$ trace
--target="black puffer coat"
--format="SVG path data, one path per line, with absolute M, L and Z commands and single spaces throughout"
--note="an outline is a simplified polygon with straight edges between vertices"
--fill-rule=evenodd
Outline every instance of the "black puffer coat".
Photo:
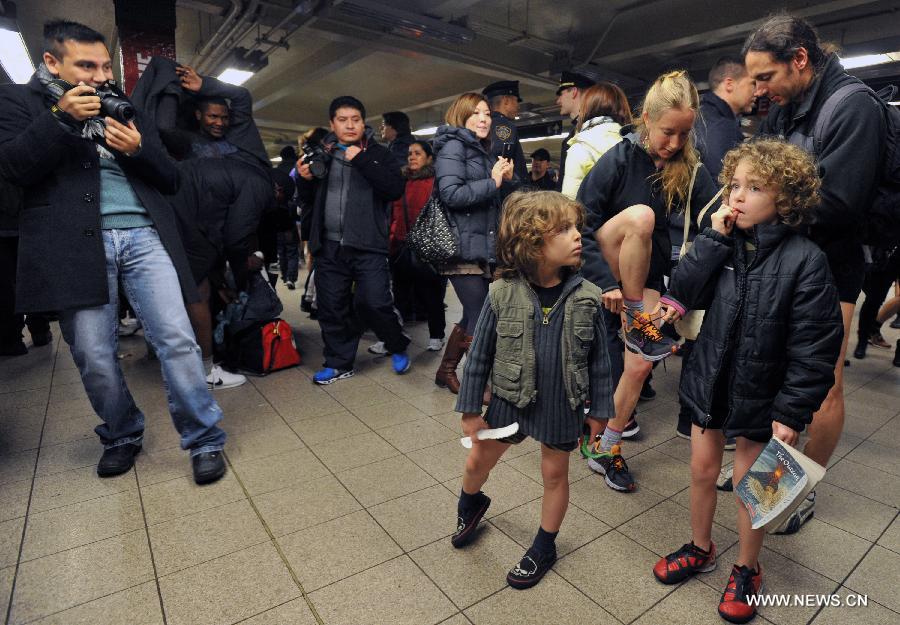
M 662 301 L 672 301 L 685 310 L 706 309 L 703 326 L 681 377 L 680 400 L 702 423 L 708 420 L 718 377 L 728 375 L 728 413 L 722 426 L 726 437 L 743 436 L 761 441 L 771 435 L 772 420 L 802 432 L 834 383 L 834 368 L 842 345 L 843 327 L 837 292 L 824 254 L 814 243 L 784 225 L 760 225 L 750 235 L 735 229 L 732 236 L 725 236 L 707 227 L 695 240 L 693 246 L 674 271 L 669 291 Z M 745 245 L 751 235 L 758 250 L 748 267 Z M 727 371 L 722 365 L 726 360 L 732 362 Z
M 448 209 L 451 224 L 458 234 L 461 248 L 460 258 L 454 260 L 470 262 L 484 261 L 496 263 L 495 244 L 499 218 L 501 192 L 491 177 L 492 163 L 488 152 L 471 130 L 445 125 L 438 128 L 434 141 L 436 181 L 441 200 Z

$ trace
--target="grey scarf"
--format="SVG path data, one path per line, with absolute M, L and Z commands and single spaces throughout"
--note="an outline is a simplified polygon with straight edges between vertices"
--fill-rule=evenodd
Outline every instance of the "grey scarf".
M 114 155 L 105 147 L 105 121 L 100 117 L 94 117 L 81 122 L 81 136 L 95 143 L 98 154 L 100 158 L 113 159 Z M 52 94 L 49 90 L 46 90 L 48 83 L 57 78 L 51 74 L 45 64 L 41 62 L 36 71 L 36 75 L 41 84 L 45 87 L 45 98 L 52 104 L 56 104 L 56 96 Z

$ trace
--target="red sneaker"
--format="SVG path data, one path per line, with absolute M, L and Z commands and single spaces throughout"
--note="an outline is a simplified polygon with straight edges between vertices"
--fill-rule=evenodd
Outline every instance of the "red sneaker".
M 759 595 L 762 590 L 762 579 L 761 566 L 758 572 L 747 567 L 734 565 L 729 580 L 718 607 L 718 613 L 724 619 L 732 623 L 747 623 L 755 617 L 757 611 L 755 605 L 751 605 L 748 598 L 753 595 Z
M 653 568 L 653 573 L 658 580 L 665 584 L 677 584 L 698 573 L 710 572 L 716 568 L 716 549 L 714 543 L 711 543 L 709 551 L 705 552 L 691 542 L 684 545 L 678 550 L 660 559 Z

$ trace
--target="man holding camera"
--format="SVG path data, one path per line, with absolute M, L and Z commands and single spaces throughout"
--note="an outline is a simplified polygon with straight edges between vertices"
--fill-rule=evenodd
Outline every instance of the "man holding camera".
M 144 417 L 128 390 L 117 358 L 118 288 L 119 279 L 161 363 L 172 419 L 180 434 L 182 448 L 190 451 L 195 481 L 199 484 L 217 480 L 226 472 L 222 453 L 226 435 L 217 425 L 223 414 L 207 389 L 199 350 L 182 302 L 196 300 L 196 291 L 179 237 L 173 212 L 161 193 L 173 193 L 178 185 L 177 171 L 163 152 L 155 129 L 139 115 L 125 123 L 110 116 L 128 102 L 112 81 L 112 63 L 102 35 L 87 27 L 67 20 L 45 23 L 43 63 L 27 85 L 0 86 L 0 176 L 24 187 L 25 205 L 20 222 L 17 303 L 19 311 L 60 311 L 60 324 L 92 406 L 103 422 L 95 430 L 105 448 L 96 470 L 102 478 L 129 471 L 143 443 Z
M 411 365 L 406 350 L 410 339 L 403 334 L 400 318 L 393 306 L 388 261 L 388 235 L 392 201 L 401 197 L 405 187 L 399 164 L 389 151 L 375 141 L 373 130 L 365 125 L 365 108 L 359 100 L 350 96 L 341 96 L 332 101 L 329 110 L 331 132 L 322 142 L 322 149 L 304 149 L 304 155 L 298 163 L 298 198 L 312 206 L 309 246 L 315 260 L 315 285 L 317 294 L 318 314 L 324 345 L 325 367 L 314 374 L 313 381 L 317 384 L 328 384 L 351 377 L 361 332 L 353 319 L 351 302 L 358 317 L 365 320 L 392 355 L 392 367 L 397 374 L 407 373 Z

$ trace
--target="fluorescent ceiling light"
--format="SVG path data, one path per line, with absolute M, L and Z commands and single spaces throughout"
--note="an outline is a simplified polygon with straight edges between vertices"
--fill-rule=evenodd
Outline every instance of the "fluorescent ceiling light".
M 418 135 L 432 135 L 436 133 L 438 126 L 432 126 L 428 127 L 424 127 L 413 132 L 413 134 Z
M 567 137 L 569 133 L 560 133 L 558 134 L 541 137 L 534 137 L 530 138 L 520 139 L 520 143 L 525 143 L 555 139 L 561 139 Z
M 234 68 L 226 68 L 218 77 L 218 79 L 224 82 L 238 86 L 240 86 L 255 74 L 254 72 L 236 69 Z
M 10 30 L 0 28 L 0 64 L 8 76 L 16 83 L 23 84 L 28 82 L 35 71 L 27 49 L 20 33 Z
M 848 70 L 900 61 L 900 51 L 896 52 L 864 55 L 852 57 L 848 57 L 840 59 L 845 70 Z

